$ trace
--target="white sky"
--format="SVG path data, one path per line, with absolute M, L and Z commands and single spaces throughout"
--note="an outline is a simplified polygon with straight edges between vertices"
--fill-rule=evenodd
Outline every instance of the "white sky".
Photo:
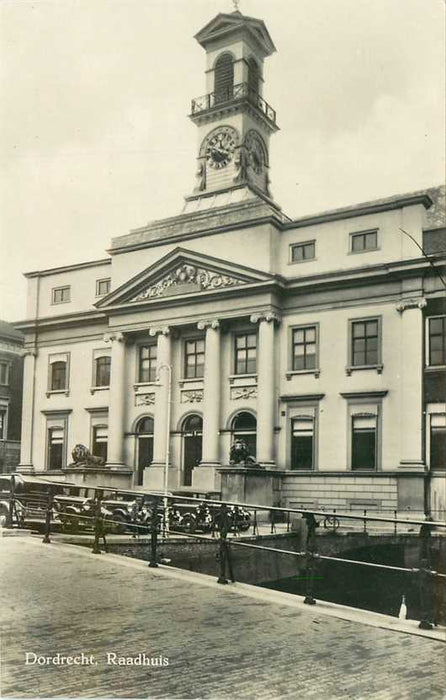
M 188 118 L 190 99 L 205 93 L 204 52 L 192 36 L 218 13 L 234 10 L 230 0 L 1 0 L 1 137 L 0 184 L 1 200 L 0 319 L 24 319 L 26 284 L 21 272 L 102 258 L 112 236 L 120 235 L 153 219 L 180 213 L 184 195 L 192 193 L 196 163 L 196 128 Z M 278 50 L 266 63 L 264 98 L 276 109 L 280 131 L 271 138 L 272 193 L 285 212 L 292 217 L 439 184 L 444 178 L 445 76 L 444 0 L 241 0 L 242 12 L 264 19 Z

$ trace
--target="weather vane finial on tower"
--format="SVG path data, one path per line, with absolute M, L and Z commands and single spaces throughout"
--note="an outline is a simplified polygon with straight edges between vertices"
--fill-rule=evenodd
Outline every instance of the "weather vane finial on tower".
M 240 0 L 232 0 L 233 2 L 234 7 L 235 11 L 239 12 L 240 11 L 239 8 Z

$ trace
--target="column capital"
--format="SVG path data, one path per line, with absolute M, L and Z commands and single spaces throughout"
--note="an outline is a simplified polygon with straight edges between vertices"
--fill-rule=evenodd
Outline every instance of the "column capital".
M 20 356 L 24 358 L 28 356 L 36 357 L 37 355 L 37 349 L 33 348 L 26 349 L 26 348 L 22 350 L 21 349 Z
M 155 337 L 159 335 L 169 336 L 170 332 L 171 332 L 169 327 L 167 326 L 163 326 L 165 327 L 153 327 L 149 328 L 149 334 L 151 337 Z
M 103 337 L 104 342 L 109 343 L 111 343 L 115 341 L 119 343 L 120 342 L 124 342 L 125 338 L 124 334 L 122 332 L 118 331 L 119 332 L 105 333 Z
M 220 323 L 218 319 L 203 319 L 205 320 L 200 320 L 197 324 L 197 328 L 200 330 L 204 330 L 208 328 L 212 328 L 214 330 L 218 330 L 220 327 Z
M 427 303 L 426 299 L 423 297 L 419 297 L 415 298 L 408 298 L 404 299 L 397 303 L 395 307 L 398 312 L 402 314 L 405 311 L 409 309 L 417 309 L 417 308 L 421 310 L 426 307 Z
M 270 311 L 263 311 L 250 315 L 250 322 L 255 324 L 265 320 L 268 323 L 279 324 L 281 321 L 281 317 L 277 313 Z

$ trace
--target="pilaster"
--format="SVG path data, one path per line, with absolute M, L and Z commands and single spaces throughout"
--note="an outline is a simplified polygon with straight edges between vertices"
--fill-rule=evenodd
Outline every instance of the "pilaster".
M 116 332 L 104 335 L 104 341 L 111 344 L 112 349 L 111 358 L 111 368 L 109 398 L 108 450 L 107 466 L 111 468 L 120 468 L 124 467 L 123 454 L 124 418 L 125 396 L 125 338 L 122 332 Z
M 35 383 L 35 371 L 37 352 L 36 348 L 24 349 L 23 397 L 22 420 L 20 454 L 20 462 L 16 470 L 23 473 L 32 473 L 34 470 L 32 454 L 33 441 L 34 411 Z
M 149 329 L 150 336 L 157 338 L 157 380 L 158 384 L 155 397 L 154 420 L 154 441 L 153 460 L 151 464 L 151 468 L 164 467 L 167 459 L 167 440 L 170 439 L 170 425 L 168 425 L 169 402 L 170 400 L 169 391 L 169 387 L 171 379 L 171 333 L 169 327 L 153 328 L 153 327 Z M 165 368 L 164 372 L 160 371 Z
M 263 466 L 274 466 L 274 436 L 275 400 L 275 324 L 280 322 L 279 316 L 271 311 L 258 314 L 251 315 L 251 323 L 259 323 L 258 342 L 258 368 L 257 372 L 258 378 L 257 401 L 257 461 Z

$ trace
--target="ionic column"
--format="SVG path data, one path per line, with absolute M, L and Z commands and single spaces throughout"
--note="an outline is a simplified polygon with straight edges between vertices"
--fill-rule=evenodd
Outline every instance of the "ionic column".
M 422 405 L 423 397 L 422 388 L 423 363 L 422 358 L 423 336 L 423 326 L 422 309 L 427 305 L 424 298 L 419 297 L 414 299 L 406 299 L 397 304 L 396 308 L 401 316 L 400 351 L 400 360 L 399 364 L 400 376 L 399 388 L 400 398 L 400 468 L 423 468 L 422 438 L 422 424 L 423 420 Z
M 23 396 L 20 459 L 18 471 L 25 473 L 34 471 L 33 465 L 32 454 L 34 411 L 35 379 L 35 370 L 37 351 L 33 349 L 24 350 Z
M 203 413 L 203 446 L 201 466 L 219 466 L 220 393 L 220 332 L 218 320 L 203 320 L 198 323 L 198 329 L 206 330 L 205 349 L 204 388 Z
M 275 324 L 279 319 L 277 315 L 273 313 L 251 315 L 251 322 L 259 323 L 258 344 L 258 367 L 257 372 L 258 378 L 257 401 L 257 460 L 262 466 L 274 466 L 274 430 L 275 408 L 275 357 L 274 346 Z
M 169 374 L 171 371 L 171 339 L 170 330 L 167 326 L 163 328 L 152 328 L 148 331 L 152 337 L 157 337 L 157 380 L 159 384 L 156 391 L 154 417 L 154 440 L 153 457 L 152 466 L 158 466 L 164 465 L 166 461 L 166 448 L 167 432 L 171 428 L 167 424 L 167 417 L 169 397 Z
M 125 395 L 125 340 L 124 336 L 120 331 L 112 334 L 108 334 L 104 336 L 105 342 L 110 342 L 112 347 L 111 358 L 111 368 L 109 398 L 108 433 L 108 449 L 107 466 L 118 468 L 124 466 L 123 455 L 124 417 Z

